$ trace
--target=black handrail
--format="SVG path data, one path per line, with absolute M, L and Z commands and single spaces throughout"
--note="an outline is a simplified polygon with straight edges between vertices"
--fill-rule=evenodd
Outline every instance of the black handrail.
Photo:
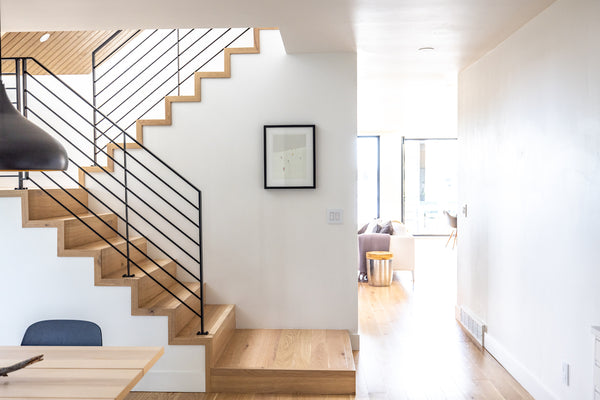
M 207 334 L 204 329 L 203 306 L 203 281 L 201 215 L 201 192 L 184 177 L 143 145 L 115 125 L 122 135 L 122 142 L 118 144 L 114 138 L 110 140 L 124 152 L 122 162 L 103 150 L 98 151 L 102 153 L 116 165 L 122 168 L 124 177 L 123 182 L 103 167 L 99 166 L 102 171 L 120 186 L 124 188 L 124 200 L 81 166 L 77 161 L 70 157 L 71 164 L 79 168 L 108 194 L 125 207 L 125 216 L 116 211 L 94 193 L 83 186 L 78 185 L 118 218 L 125 223 L 125 233 L 120 233 L 85 205 L 75 198 L 86 210 L 105 224 L 127 244 L 125 251 L 121 251 L 75 214 L 69 210 L 77 219 L 119 252 L 127 261 L 127 272 L 124 277 L 131 276 L 130 264 L 135 266 L 200 318 L 200 330 L 197 334 Z M 93 126 L 92 122 L 82 115 L 81 107 L 88 107 L 95 114 L 101 115 L 112 124 L 110 120 L 62 80 L 33 58 L 29 57 L 20 58 L 12 57 L 16 67 L 16 88 L 18 96 L 17 100 L 24 115 L 30 114 L 45 125 L 59 137 L 93 163 L 98 150 L 96 143 L 80 131 L 70 119 L 46 104 L 41 98 L 42 94 L 48 93 L 64 107 L 65 111 Z M 133 211 L 138 218 L 160 235 L 161 239 L 168 241 L 198 266 L 198 277 L 184 265 L 166 251 L 155 241 L 146 237 L 147 242 L 155 247 L 200 284 L 200 296 L 153 259 L 148 257 L 151 262 L 173 279 L 199 301 L 201 309 L 195 310 L 187 304 L 167 287 L 157 281 L 131 258 L 130 248 L 144 253 L 131 239 L 129 233 L 130 229 L 140 232 L 129 220 L 129 211 Z M 152 194 L 176 211 L 190 223 L 192 228 L 198 230 L 198 241 L 193 238 L 176 224 L 167 218 L 128 185 L 127 177 L 133 177 L 145 187 Z M 141 179 L 128 167 L 127 162 L 130 157 L 160 182 L 164 183 L 174 195 L 190 204 L 198 215 L 197 223 L 176 206 Z M 198 205 L 177 190 L 158 174 L 132 155 L 126 145 L 133 142 L 153 159 L 197 194 Z M 128 199 L 130 193 L 146 207 L 186 238 L 198 249 L 198 256 L 193 255 L 179 243 L 161 230 L 136 208 L 131 205 Z M 53 81 L 75 98 L 78 104 L 71 104 L 52 90 L 28 72 L 27 61 L 33 62 L 54 78 Z M 33 109 L 38 103 L 43 107 L 41 111 L 54 118 L 74 133 L 76 138 L 92 145 L 93 155 L 91 156 L 38 112 Z M 64 186 L 45 172 L 39 172 L 61 190 L 65 190 Z M 27 84 L 30 79 L 46 92 L 37 94 Z M 28 179 L 43 191 L 49 194 L 36 180 L 23 174 L 23 180 Z M 76 184 L 77 180 L 64 170 L 63 174 Z M 28 97 L 35 101 L 28 103 Z

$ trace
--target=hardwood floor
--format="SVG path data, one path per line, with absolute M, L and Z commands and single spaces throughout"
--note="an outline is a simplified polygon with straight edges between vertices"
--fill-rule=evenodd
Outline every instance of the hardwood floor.
M 359 327 L 361 339 L 361 352 L 354 352 L 354 359 L 357 366 L 357 396 L 329 396 L 202 393 L 131 393 L 126 400 L 367 400 L 463 400 L 467 399 L 496 400 L 510 400 L 533 399 L 489 353 L 479 351 L 469 340 L 459 327 L 454 318 L 456 266 L 456 251 L 444 247 L 446 238 L 418 238 L 416 253 L 416 281 L 413 289 L 410 274 L 404 272 L 396 273 L 391 287 L 372 287 L 367 284 L 359 284 Z

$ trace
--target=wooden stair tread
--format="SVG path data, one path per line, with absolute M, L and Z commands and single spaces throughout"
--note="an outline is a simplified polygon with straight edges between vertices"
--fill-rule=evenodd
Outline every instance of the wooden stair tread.
M 115 271 L 103 277 L 103 279 L 139 279 L 146 275 L 150 275 L 161 268 L 155 264 L 159 264 L 162 268 L 173 261 L 169 259 L 159 259 L 154 261 L 147 259 L 143 261 L 135 261 L 141 268 L 141 269 L 132 263 L 131 262 L 130 268 L 130 272 L 135 275 L 135 277 L 129 278 L 123 278 L 124 270 Z
M 88 243 L 83 245 L 72 248 L 69 250 L 84 251 L 98 251 L 107 248 L 112 248 L 112 246 L 102 239 L 97 241 Z M 126 240 L 118 236 L 107 238 L 105 239 L 113 245 L 116 246 L 126 243 Z M 134 237 L 130 237 L 130 242 L 140 239 L 144 238 L 140 236 L 136 236 Z
M 93 218 L 97 217 L 91 213 L 86 213 L 84 214 L 77 214 L 77 217 L 70 214 L 63 216 L 58 216 L 46 218 L 34 219 L 30 219 L 30 222 L 48 222 L 74 220 L 76 220 L 78 216 L 80 219 Z M 114 213 L 97 213 L 96 215 L 99 217 L 114 215 Z
M 152 299 L 146 304 L 140 307 L 144 309 L 151 309 L 172 310 L 179 306 L 181 302 L 168 292 L 164 291 L 162 293 Z M 184 285 L 179 284 L 175 284 L 169 287 L 169 288 L 177 297 L 185 302 L 190 298 L 194 297 L 186 287 L 195 293 L 199 295 L 200 283 L 196 282 L 185 282 Z
M 225 348 L 211 370 L 210 377 L 210 387 L 213 392 L 261 393 L 277 393 L 328 394 L 339 395 L 354 394 L 356 390 L 356 371 L 348 332 L 340 330 L 250 329 L 235 329 Z
M 243 369 L 325 371 L 329 370 L 340 371 L 355 371 L 355 368 L 349 336 L 347 331 L 339 330 L 263 329 L 236 329 L 225 350 L 215 365 L 215 369 Z

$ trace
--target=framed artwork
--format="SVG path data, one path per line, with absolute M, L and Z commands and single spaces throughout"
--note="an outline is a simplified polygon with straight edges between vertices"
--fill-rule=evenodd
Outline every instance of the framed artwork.
M 264 125 L 264 189 L 305 188 L 310 189 L 316 187 L 315 182 L 316 171 L 315 162 L 315 125 Z

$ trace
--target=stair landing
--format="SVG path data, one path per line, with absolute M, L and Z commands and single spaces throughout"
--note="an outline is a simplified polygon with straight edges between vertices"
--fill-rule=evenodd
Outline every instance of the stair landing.
M 355 394 L 355 377 L 356 373 L 348 331 L 336 330 L 239 330 L 234 331 L 232 337 L 211 371 L 211 390 L 217 392 L 286 393 L 323 394 Z

